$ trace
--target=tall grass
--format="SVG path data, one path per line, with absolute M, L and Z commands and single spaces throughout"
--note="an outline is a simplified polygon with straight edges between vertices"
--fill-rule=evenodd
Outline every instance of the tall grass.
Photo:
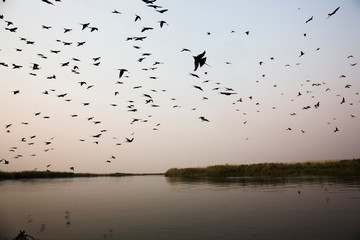
M 10 172 L 4 172 L 0 171 L 0 180 L 3 179 L 19 179 L 40 178 L 64 178 L 85 177 L 100 177 L 104 176 L 115 177 L 128 176 L 149 175 L 160 175 L 158 174 L 143 174 L 121 173 L 100 174 L 92 173 L 84 173 L 62 172 L 58 172 L 36 171 L 32 171 Z
M 272 176 L 276 177 L 287 176 L 303 176 L 310 175 L 333 176 L 360 176 L 360 159 L 354 159 L 352 160 L 326 161 L 316 161 L 300 163 L 265 163 L 242 165 L 218 165 L 201 168 L 185 168 L 181 169 L 173 168 L 168 170 L 165 174 L 166 177 L 187 177 L 191 178 L 206 177 L 235 177 L 258 176 Z

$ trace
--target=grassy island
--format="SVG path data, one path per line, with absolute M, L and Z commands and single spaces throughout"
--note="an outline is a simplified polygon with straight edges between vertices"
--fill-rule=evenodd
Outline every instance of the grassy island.
M 242 177 L 261 176 L 283 177 L 288 176 L 308 176 L 312 175 L 319 176 L 360 176 L 360 159 L 355 159 L 351 160 L 323 161 L 317 161 L 298 163 L 264 163 L 240 165 L 218 165 L 201 168 L 185 168 L 181 169 L 175 168 L 169 169 L 165 174 L 166 177 L 204 178 L 202 177 L 211 178 Z
M 22 179 L 43 178 L 65 178 L 86 177 L 112 177 L 133 176 L 154 175 L 164 175 L 161 173 L 110 173 L 106 174 L 86 173 L 62 172 L 58 172 L 38 171 L 32 171 L 10 172 L 4 172 L 0 171 L 0 180 L 5 179 Z

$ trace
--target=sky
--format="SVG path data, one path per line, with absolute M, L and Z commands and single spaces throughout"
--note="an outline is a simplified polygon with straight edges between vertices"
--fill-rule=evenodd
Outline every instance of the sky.
M 170 1 L 158 0 L 150 4 L 140 0 L 104 1 L 86 0 L 51 0 L 51 4 L 38 0 L 8 0 L 0 3 L 0 149 L 0 171 L 38 170 L 67 171 L 99 173 L 125 172 L 132 173 L 151 173 L 164 172 L 170 168 L 199 167 L 221 164 L 247 164 L 269 162 L 291 162 L 358 158 L 360 154 L 360 61 L 360 33 L 358 24 L 360 20 L 360 2 L 355 0 L 299 1 L 270 1 L 264 0 L 248 1 L 230 0 L 222 2 L 210 0 L 184 1 Z M 195 70 L 194 58 L 205 51 L 206 63 Z M 126 69 L 121 78 L 119 69 Z M 135 22 L 136 14 L 142 18 Z M 160 28 L 160 21 L 166 21 Z M 85 22 L 90 24 L 83 29 Z

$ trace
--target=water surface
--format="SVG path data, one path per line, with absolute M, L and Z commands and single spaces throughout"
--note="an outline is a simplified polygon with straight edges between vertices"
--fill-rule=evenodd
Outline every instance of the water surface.
M 235 178 L 216 181 L 204 180 L 198 181 L 166 178 L 162 176 L 134 176 L 130 177 L 105 177 L 61 179 L 12 180 L 0 181 L 0 239 L 13 239 L 21 229 L 38 239 L 360 239 L 360 178 L 320 178 L 316 177 L 296 178 Z

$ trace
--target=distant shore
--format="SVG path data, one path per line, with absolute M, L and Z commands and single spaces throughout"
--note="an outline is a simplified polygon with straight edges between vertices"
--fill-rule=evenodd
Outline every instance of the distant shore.
M 265 163 L 241 165 L 218 165 L 205 167 L 191 168 L 184 168 L 180 169 L 176 168 L 169 169 L 165 174 L 166 177 L 202 178 L 215 178 L 238 177 L 268 176 L 273 177 L 300 176 L 360 176 L 360 159 L 354 159 L 352 160 L 320 161 L 314 161 L 298 163 Z
M 307 162 L 287 163 L 262 163 L 254 164 L 232 165 L 217 165 L 205 167 L 187 168 L 172 168 L 163 173 L 85 173 L 63 172 L 41 171 L 0 172 L 0 180 L 13 179 L 58 178 L 98 177 L 113 177 L 136 176 L 145 176 L 158 175 L 168 177 L 197 178 L 216 178 L 239 177 L 256 177 L 265 176 L 269 177 L 310 176 L 360 176 L 360 159 L 354 159 L 350 160 L 311 161 Z
M 160 175 L 165 175 L 162 173 L 111 173 L 105 174 L 89 173 L 85 173 L 63 172 L 41 171 L 31 171 L 9 172 L 4 172 L 0 171 L 0 180 L 11 179 L 24 179 L 45 178 L 62 178 L 95 177 L 113 177 L 134 176 L 139 176 Z

